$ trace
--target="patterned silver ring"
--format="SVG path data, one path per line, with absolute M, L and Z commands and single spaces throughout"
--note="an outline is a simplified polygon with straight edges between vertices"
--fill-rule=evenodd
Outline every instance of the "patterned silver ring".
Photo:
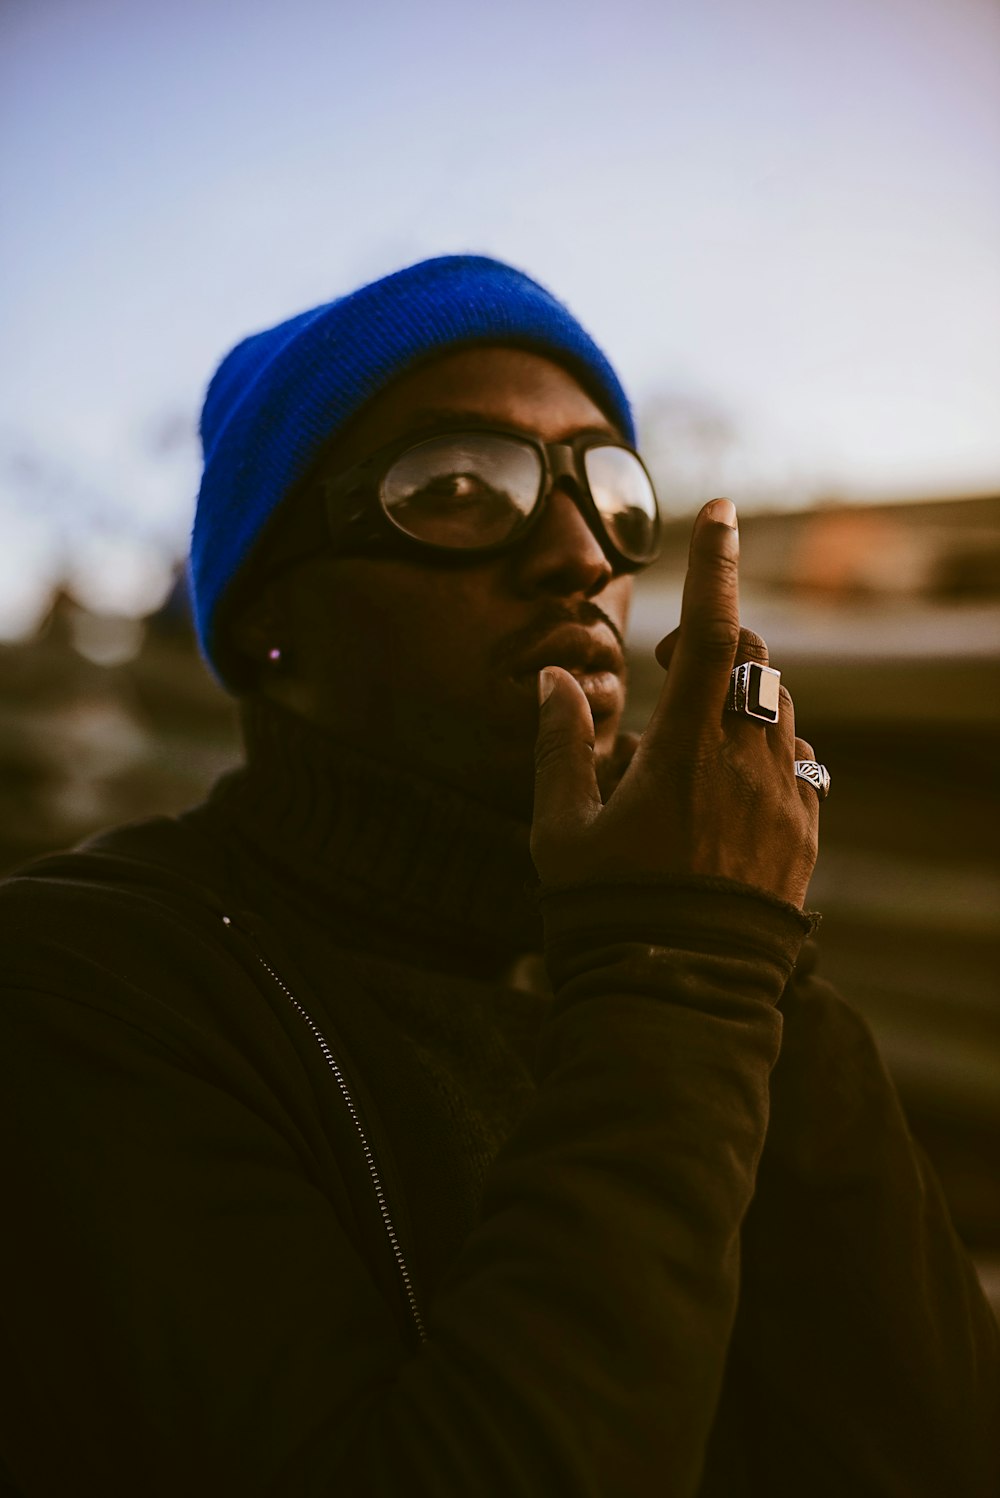
M 809 784 L 817 793 L 820 799 L 825 799 L 829 792 L 831 780 L 829 773 L 825 766 L 813 760 L 796 760 L 794 767 L 795 776 Z
M 763 666 L 756 662 L 745 662 L 733 668 L 725 709 L 768 723 L 774 723 L 778 720 L 780 672 L 768 666 Z

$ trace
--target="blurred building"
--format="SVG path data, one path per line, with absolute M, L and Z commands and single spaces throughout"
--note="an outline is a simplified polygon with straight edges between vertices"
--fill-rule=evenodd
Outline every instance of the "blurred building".
M 850 507 L 751 517 L 741 527 L 744 621 L 763 635 L 796 700 L 797 726 L 832 772 L 833 790 L 823 810 L 823 849 L 811 897 L 824 913 L 822 968 L 867 1015 L 903 1094 L 914 1130 L 938 1165 L 958 1222 L 1000 1304 L 1000 990 L 997 768 L 1000 739 L 1000 497 L 906 505 Z M 237 714 L 200 661 L 181 594 L 177 591 L 148 621 L 93 615 L 65 592 L 56 597 L 45 625 L 32 640 L 0 647 L 0 868 L 6 869 L 116 823 L 190 805 L 238 758 Z M 652 646 L 677 623 L 689 528 L 687 521 L 667 525 L 663 558 L 638 581 L 632 631 L 630 721 L 641 729 L 663 680 Z

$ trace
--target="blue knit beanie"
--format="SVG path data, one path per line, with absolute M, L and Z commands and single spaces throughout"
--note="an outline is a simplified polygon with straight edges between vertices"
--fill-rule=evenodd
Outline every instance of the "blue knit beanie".
M 476 256 L 444 256 L 411 266 L 241 341 L 224 359 L 209 385 L 201 417 L 204 469 L 191 541 L 190 584 L 198 636 L 205 657 L 225 685 L 238 685 L 239 669 L 220 623 L 223 608 L 273 513 L 307 474 L 333 437 L 373 397 L 412 366 L 441 351 L 470 343 L 512 344 L 536 349 L 571 367 L 616 422 L 627 440 L 634 443 L 634 427 L 627 397 L 605 356 L 564 306 L 528 276 L 494 259 Z

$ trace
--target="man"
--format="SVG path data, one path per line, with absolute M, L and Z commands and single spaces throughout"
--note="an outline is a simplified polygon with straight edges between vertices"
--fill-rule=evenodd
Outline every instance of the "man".
M 206 657 L 243 702 L 248 763 L 191 814 L 120 831 L 14 878 L 3 891 L 6 1178 L 3 1452 L 12 1491 L 24 1495 L 567 1495 L 988 1494 L 996 1484 L 997 1332 L 866 1030 L 801 958 L 823 776 L 767 666 L 766 646 L 738 626 L 736 516 L 728 500 L 710 503 L 696 522 L 680 627 L 660 646 L 664 691 L 638 748 L 619 736 L 631 575 L 656 553 L 655 499 L 636 455 L 629 406 L 611 367 L 566 309 L 524 276 L 490 259 L 452 256 L 418 265 L 240 344 L 215 374 L 203 412 L 205 468 L 191 552 L 195 609 Z

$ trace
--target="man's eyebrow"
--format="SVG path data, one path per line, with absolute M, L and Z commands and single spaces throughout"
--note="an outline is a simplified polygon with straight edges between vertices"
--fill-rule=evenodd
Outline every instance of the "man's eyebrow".
M 404 436 L 439 427 L 478 429 L 502 428 L 513 431 L 522 431 L 526 437 L 537 438 L 537 432 L 531 428 L 514 421 L 491 417 L 459 407 L 441 406 L 428 406 L 414 411 L 407 420 L 400 434 Z M 589 424 L 576 429 L 581 432 L 605 434 L 620 442 L 621 437 L 613 423 Z
M 480 414 L 474 413 L 460 407 L 440 406 L 427 406 L 414 411 L 407 420 L 404 429 L 407 432 L 439 425 L 469 426 L 471 427 L 505 425 Z

